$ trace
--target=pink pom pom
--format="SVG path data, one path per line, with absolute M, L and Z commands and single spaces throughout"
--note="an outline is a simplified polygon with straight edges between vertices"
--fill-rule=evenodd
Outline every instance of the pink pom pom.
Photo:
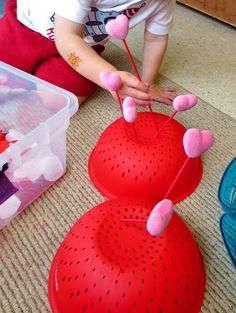
M 127 16 L 123 14 L 120 14 L 114 19 L 108 22 L 106 26 L 106 30 L 108 34 L 114 38 L 119 40 L 123 40 L 126 39 L 128 33 L 129 27 L 129 22 Z
M 37 179 L 42 175 L 42 171 L 36 159 L 32 158 L 34 159 L 31 159 L 22 164 L 20 167 L 15 170 L 13 174 L 14 180 L 18 182 L 26 180 L 27 181 L 36 182 Z
M 185 94 L 187 95 L 180 95 L 176 97 L 173 101 L 173 106 L 176 111 L 180 112 L 185 111 L 190 109 L 197 104 L 197 97 L 195 95 L 189 94 Z
M 112 72 L 102 71 L 100 74 L 100 79 L 105 88 L 109 90 L 110 91 L 115 91 L 119 90 L 120 87 L 122 82 L 121 83 L 121 79 L 120 75 L 114 72 Z
M 212 132 L 210 131 L 202 131 L 193 128 L 186 131 L 183 138 L 183 142 L 185 153 L 186 153 L 188 157 L 193 158 L 198 157 L 205 152 L 213 145 L 214 141 L 214 136 Z
M 124 118 L 127 122 L 132 123 L 134 122 L 137 116 L 137 109 L 135 101 L 130 97 L 126 97 L 123 102 L 122 107 L 123 105 L 123 112 Z
M 173 205 L 172 201 L 168 199 L 163 199 L 165 200 L 160 201 L 154 208 L 150 214 L 147 221 L 147 229 L 149 233 L 153 236 L 157 236 L 161 234 L 164 231 L 168 225 L 172 217 L 173 213 Z

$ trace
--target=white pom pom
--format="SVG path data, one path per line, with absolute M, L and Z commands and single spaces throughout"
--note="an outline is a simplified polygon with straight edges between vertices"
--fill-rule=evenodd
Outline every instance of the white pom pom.
M 17 211 L 21 204 L 21 202 L 17 196 L 13 195 L 3 203 L 0 206 L 0 219 L 5 219 L 9 218 L 14 215 Z
M 51 154 L 39 160 L 41 169 L 44 177 L 46 181 L 55 181 L 57 180 L 63 175 L 64 171 L 63 165 L 57 156 L 53 154 Z
M 8 142 L 21 140 L 24 136 L 23 134 L 15 129 L 10 129 L 6 135 L 6 137 L 5 135 L 6 139 Z

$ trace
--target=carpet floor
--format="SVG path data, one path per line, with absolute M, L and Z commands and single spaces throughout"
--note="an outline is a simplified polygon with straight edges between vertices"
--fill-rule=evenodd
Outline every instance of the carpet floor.
M 47 295 L 47 282 L 49 270 L 53 257 L 59 246 L 73 224 L 87 211 L 105 200 L 93 186 L 88 176 L 87 166 L 88 158 L 100 135 L 111 122 L 120 117 L 118 105 L 108 92 L 99 89 L 96 93 L 87 103 L 82 106 L 72 119 L 68 130 L 67 143 L 67 173 L 39 198 L 35 201 L 0 232 L 0 313 L 46 313 L 50 312 Z M 229 162 L 236 154 L 236 121 L 214 108 L 209 104 L 199 99 L 198 105 L 190 111 L 179 114 L 175 118 L 187 128 L 209 129 L 215 133 L 215 144 L 203 157 L 204 174 L 199 186 L 191 196 L 176 205 L 175 209 L 181 216 L 188 226 L 199 245 L 205 262 L 207 279 L 206 291 L 201 313 L 236 313 L 236 273 L 227 255 L 219 229 L 219 221 L 222 211 L 217 198 L 217 190 L 222 173 Z M 110 43 L 104 55 L 120 69 L 132 70 L 124 52 Z M 160 77 L 160 83 L 164 86 L 175 86 L 180 94 L 188 92 L 165 77 Z M 171 107 L 160 104 L 156 104 L 154 109 L 165 114 L 171 114 Z

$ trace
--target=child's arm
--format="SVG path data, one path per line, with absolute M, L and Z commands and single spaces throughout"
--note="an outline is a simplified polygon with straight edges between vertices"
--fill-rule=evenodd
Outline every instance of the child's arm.
M 115 67 L 105 60 L 92 49 L 83 39 L 83 33 L 84 25 L 73 22 L 59 16 L 56 16 L 55 23 L 55 41 L 58 51 L 67 62 L 80 74 L 100 86 L 102 86 L 99 77 L 100 72 L 105 71 L 118 71 Z M 137 104 L 150 103 L 151 96 L 147 93 L 148 89 L 148 86 L 142 82 L 141 82 L 133 75 L 127 72 L 119 71 L 123 83 L 120 92 L 121 100 L 126 96 L 131 96 L 136 100 Z
M 168 40 L 168 35 L 155 35 L 145 30 L 144 41 L 143 63 L 142 66 L 142 80 L 150 85 L 149 92 L 153 96 L 153 100 L 163 102 L 167 104 L 171 104 L 176 95 L 175 89 L 171 88 L 161 88 L 156 85 L 155 81 L 158 75 L 163 58 L 166 51 Z

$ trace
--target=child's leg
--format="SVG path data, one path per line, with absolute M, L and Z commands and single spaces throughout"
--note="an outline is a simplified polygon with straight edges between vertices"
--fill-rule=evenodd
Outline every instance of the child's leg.
M 16 15 L 16 0 L 7 0 L 5 8 L 5 13 L 4 17 L 0 19 L 0 61 L 2 61 L 27 72 L 33 74 L 35 68 L 39 62 L 40 62 L 45 49 L 47 46 L 49 40 L 36 32 L 32 31 L 17 20 Z

